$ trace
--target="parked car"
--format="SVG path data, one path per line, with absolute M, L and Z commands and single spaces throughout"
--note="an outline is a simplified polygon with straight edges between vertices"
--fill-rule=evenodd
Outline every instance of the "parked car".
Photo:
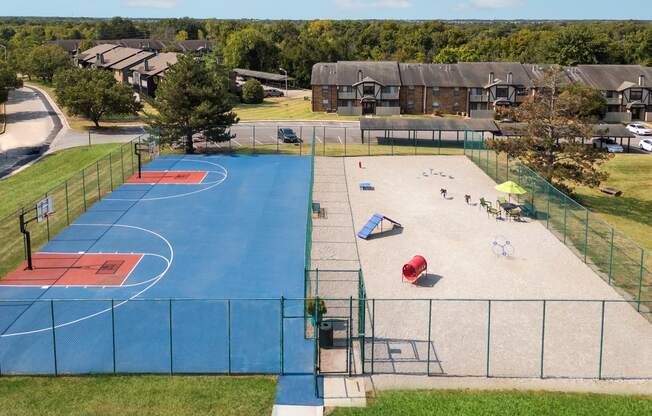
M 636 123 L 631 123 L 633 124 L 629 124 L 626 128 L 631 132 L 637 135 L 646 136 L 652 136 L 652 131 L 648 128 L 645 125 Z
M 280 90 L 275 88 L 265 88 L 264 91 L 264 96 L 267 97 L 283 97 L 284 95 L 283 91 Z
M 644 139 L 640 141 L 639 145 L 640 149 L 650 152 L 652 152 L 652 139 Z
M 593 140 L 593 146 L 602 149 L 606 149 L 610 153 L 621 153 L 624 151 L 623 147 L 619 144 L 613 139 L 604 137 L 600 137 Z
M 285 143 L 302 143 L 302 141 L 291 128 L 280 128 L 277 135 L 279 140 L 283 141 Z

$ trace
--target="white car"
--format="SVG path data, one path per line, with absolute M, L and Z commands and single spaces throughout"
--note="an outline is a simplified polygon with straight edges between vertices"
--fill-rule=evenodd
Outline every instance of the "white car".
M 624 151 L 623 147 L 619 144 L 613 139 L 604 137 L 594 139 L 593 143 L 594 147 L 601 149 L 606 149 L 610 153 L 621 153 Z
M 652 139 L 644 139 L 640 141 L 639 145 L 640 149 L 650 152 L 652 152 Z
M 652 136 L 652 131 L 642 124 L 629 124 L 626 129 L 633 133 L 642 136 Z

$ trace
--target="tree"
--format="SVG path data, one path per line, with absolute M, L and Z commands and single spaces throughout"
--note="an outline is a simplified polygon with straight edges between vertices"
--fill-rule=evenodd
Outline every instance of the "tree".
M 48 83 L 52 82 L 55 73 L 63 68 L 71 67 L 72 63 L 68 55 L 63 49 L 56 45 L 52 44 L 47 44 L 35 47 L 27 57 L 27 70 L 30 75 L 37 77 Z
M 607 109 L 607 102 L 606 98 L 601 91 L 579 82 L 574 82 L 564 86 L 560 90 L 560 99 L 564 102 L 568 103 L 567 111 L 570 116 L 584 120 L 589 121 L 597 122 L 605 116 Z
M 133 90 L 126 84 L 118 83 L 108 71 L 98 70 L 87 68 L 72 68 L 60 71 L 54 77 L 55 90 L 58 100 L 72 115 L 81 116 L 93 121 L 96 127 L 100 127 L 99 122 L 102 117 L 107 115 L 122 114 L 136 115 L 142 108 L 142 104 L 136 102 Z
M 581 185 L 596 187 L 607 178 L 607 174 L 598 168 L 611 156 L 606 152 L 593 148 L 590 144 L 594 133 L 590 120 L 577 116 L 577 109 L 588 103 L 585 94 L 577 94 L 575 88 L 568 88 L 559 93 L 562 83 L 562 75 L 560 69 L 553 69 L 544 76 L 541 87 L 535 97 L 509 112 L 510 117 L 525 124 L 520 138 L 496 138 L 488 141 L 488 146 L 500 153 L 505 153 L 512 158 L 517 158 L 558 188 L 571 192 L 574 186 Z
M 565 28 L 555 33 L 550 46 L 550 50 L 552 61 L 560 65 L 603 64 L 608 63 L 608 43 L 607 39 L 604 35 L 594 32 L 590 27 L 573 25 Z
M 259 81 L 252 79 L 250 79 L 243 84 L 242 89 L 242 99 L 244 103 L 251 104 L 255 104 L 262 103 L 264 98 L 264 91 L 263 87 Z
M 16 72 L 5 63 L 0 62 L 0 103 L 4 103 L 8 98 L 8 91 L 11 89 L 18 88 L 22 87 L 22 80 L 16 76 Z
M 194 153 L 193 137 L 199 133 L 207 140 L 213 142 L 227 141 L 233 137 L 229 131 L 231 125 L 238 122 L 238 118 L 232 111 L 234 99 L 228 91 L 228 82 L 223 81 L 227 76 L 225 72 L 218 74 L 208 68 L 204 61 L 196 59 L 191 55 L 187 54 L 180 58 L 178 62 L 166 72 L 165 77 L 158 86 L 156 96 L 153 105 L 158 113 L 152 117 L 149 123 L 152 128 L 158 132 L 163 143 L 174 144 L 183 143 L 186 153 Z
M 234 33 L 229 36 L 224 49 L 224 57 L 226 65 L 232 68 L 236 67 L 262 71 L 276 69 L 275 65 L 278 53 L 276 46 L 261 32 L 252 28 L 247 28 Z
M 106 40 L 132 38 L 140 38 L 145 34 L 134 25 L 133 21 L 119 17 L 114 17 L 108 21 L 104 20 L 100 22 L 97 28 L 97 39 Z

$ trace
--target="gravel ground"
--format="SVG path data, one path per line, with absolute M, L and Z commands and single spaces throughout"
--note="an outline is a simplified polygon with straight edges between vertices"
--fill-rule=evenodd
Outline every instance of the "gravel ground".
M 366 369 L 370 370 L 370 356 L 373 349 L 375 372 L 469 376 L 540 377 L 543 354 L 543 376 L 549 377 L 592 378 L 599 376 L 602 300 L 623 301 L 618 294 L 539 223 L 528 220 L 524 222 L 496 221 L 475 205 L 482 196 L 491 201 L 496 201 L 495 183 L 465 157 L 445 156 L 345 158 L 348 185 L 355 230 L 359 230 L 373 213 L 383 214 L 401 223 L 404 228 L 369 240 L 357 240 L 368 298 L 384 299 L 367 304 L 368 321 L 374 316 L 374 343 L 366 342 Z M 602 353 L 602 378 L 652 378 L 652 325 L 628 304 L 607 302 L 604 308 L 604 347 Z M 401 267 L 416 254 L 422 254 L 429 262 L 428 274 L 415 285 L 401 281 Z M 510 256 L 497 255 L 493 242 L 497 240 L 508 240 L 513 250 Z M 376 191 L 359 191 L 359 182 L 372 182 Z M 543 327 L 543 299 L 547 299 L 544 332 Z M 448 189 L 448 199 L 440 197 L 440 188 Z M 465 203 L 464 194 L 472 195 L 471 205 Z M 564 302 L 565 299 L 586 300 L 582 302 Z M 426 301 L 430 298 L 451 300 Z M 422 299 L 408 302 L 399 299 Z

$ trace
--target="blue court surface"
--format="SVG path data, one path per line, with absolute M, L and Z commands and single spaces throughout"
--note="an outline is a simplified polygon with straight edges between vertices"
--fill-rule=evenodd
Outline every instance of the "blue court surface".
M 200 183 L 125 183 L 92 207 L 42 249 L 40 253 L 100 253 L 141 254 L 140 260 L 120 285 L 93 284 L 98 276 L 90 276 L 87 284 L 63 285 L 24 284 L 0 287 L 0 373 L 6 374 L 155 373 L 262 373 L 309 374 L 313 373 L 314 341 L 305 339 L 303 311 L 305 246 L 310 180 L 310 159 L 306 157 L 282 156 L 162 156 L 144 167 L 147 172 L 176 172 L 194 172 Z M 90 274 L 102 272 L 88 269 Z

